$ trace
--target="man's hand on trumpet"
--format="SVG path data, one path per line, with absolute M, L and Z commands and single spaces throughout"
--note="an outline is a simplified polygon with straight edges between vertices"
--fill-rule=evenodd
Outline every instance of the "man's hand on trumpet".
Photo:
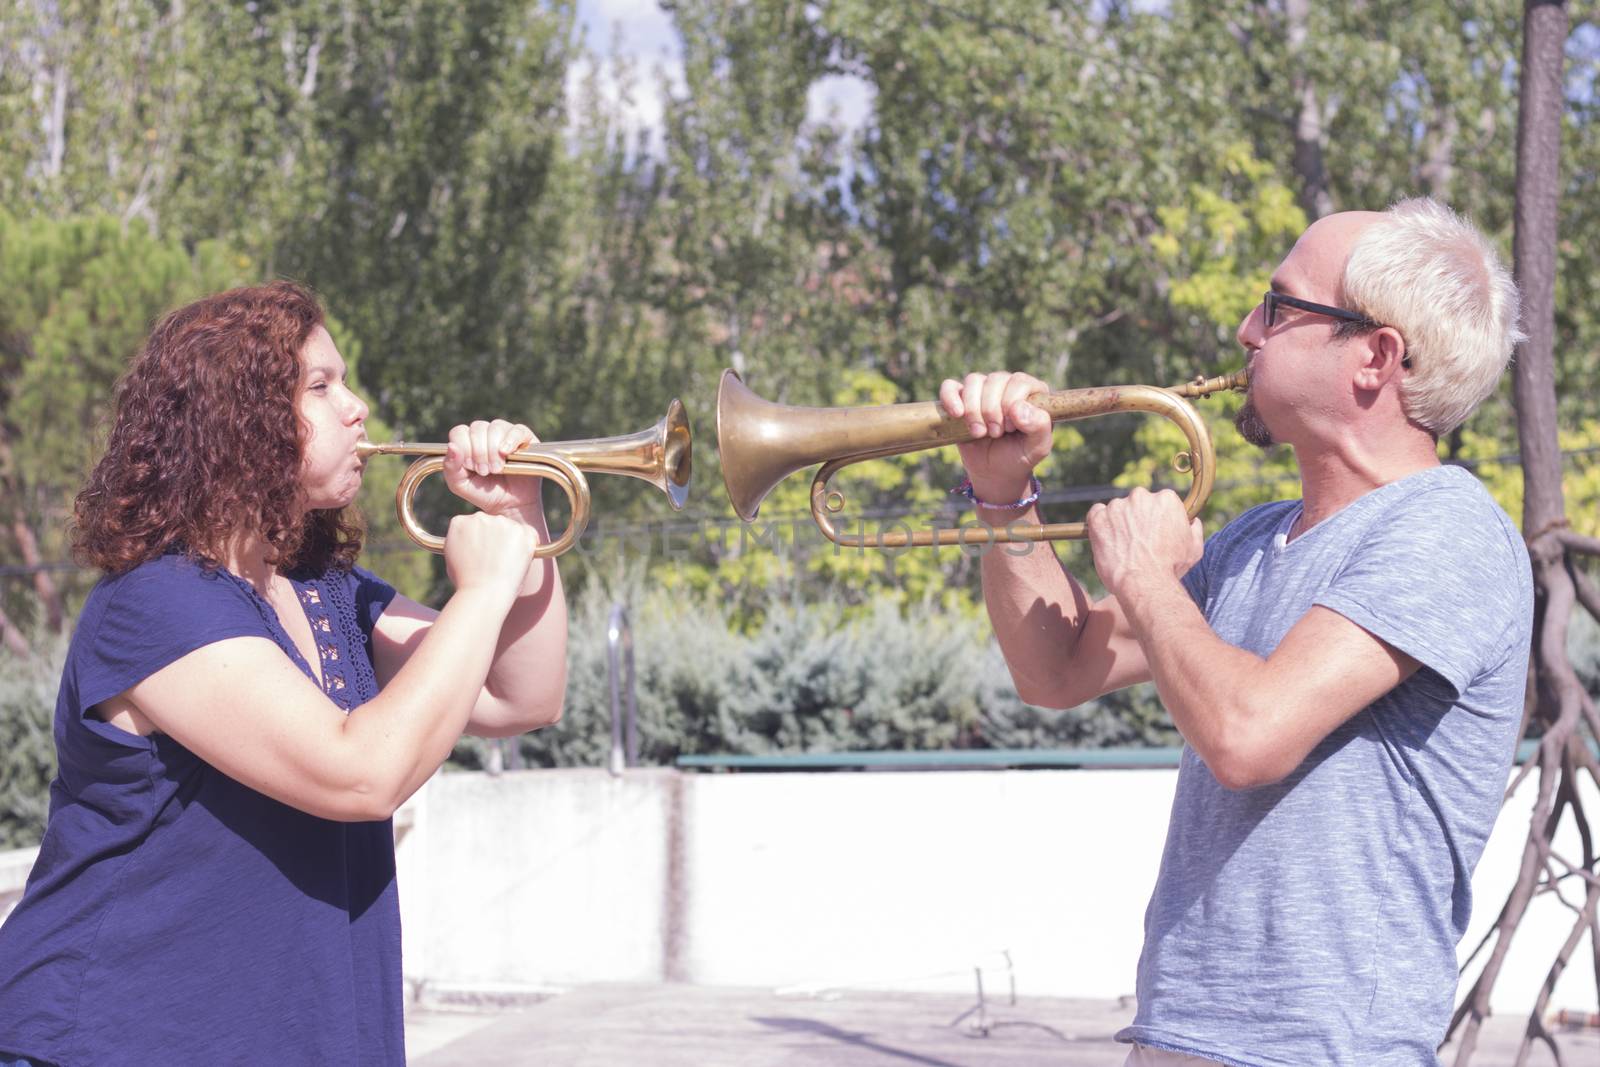
M 978 504 L 1003 505 L 1027 495 L 1034 468 L 1050 453 L 1053 423 L 1046 413 L 1026 401 L 1029 396 L 1050 391 L 1042 381 L 1024 373 L 993 372 L 988 374 L 970 373 L 961 382 L 949 378 L 942 383 L 938 397 L 946 414 L 964 419 L 977 439 L 958 447 Z
M 1204 534 L 1200 519 L 1188 520 L 1182 500 L 1169 489 L 1154 493 L 1138 486 L 1126 497 L 1096 504 L 1088 511 L 1086 522 L 1096 570 L 1107 592 L 1127 605 L 1129 598 L 1139 596 L 1140 583 L 1152 577 L 1164 582 L 1181 577 L 1201 558 L 1204 548 Z

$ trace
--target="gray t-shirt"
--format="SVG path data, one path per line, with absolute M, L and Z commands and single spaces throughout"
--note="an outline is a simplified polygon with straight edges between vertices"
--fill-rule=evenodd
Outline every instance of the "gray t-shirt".
M 1443 465 L 1379 487 L 1287 543 L 1298 500 L 1251 509 L 1212 538 L 1184 582 L 1219 638 L 1265 657 L 1292 626 L 1317 604 L 1337 612 L 1423 664 L 1410 678 L 1338 727 L 1282 783 L 1234 792 L 1221 786 L 1192 748 L 1184 748 L 1159 878 L 1147 910 L 1135 1021 L 1117 1037 L 1246 1067 L 1435 1065 L 1458 983 L 1455 947 L 1466 931 L 1471 907 L 1471 876 L 1499 809 L 1522 713 L 1532 620 L 1532 573 L 1521 534 L 1470 473 Z

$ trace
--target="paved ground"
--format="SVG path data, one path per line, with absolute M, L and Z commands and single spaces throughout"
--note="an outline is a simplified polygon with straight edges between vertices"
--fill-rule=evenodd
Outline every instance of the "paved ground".
M 970 1067 L 1041 1065 L 1056 1067 L 1119 1067 L 1126 1050 L 1111 1037 L 1132 1016 L 1131 1004 L 1049 998 L 989 999 L 980 1012 L 974 996 L 849 991 L 831 998 L 778 996 L 769 990 L 663 985 L 595 985 L 579 987 L 519 1011 L 484 1014 L 416 1010 L 407 1019 L 407 1040 L 413 1067 L 499 1067 L 506 1064 L 557 1067 Z M 1525 1022 L 1519 1018 L 1491 1018 L 1473 1067 L 1510 1067 Z M 1600 1032 L 1562 1034 L 1563 1056 L 1567 1064 L 1600 1064 Z M 1547 1067 L 1556 1061 L 1541 1048 L 1530 1063 Z

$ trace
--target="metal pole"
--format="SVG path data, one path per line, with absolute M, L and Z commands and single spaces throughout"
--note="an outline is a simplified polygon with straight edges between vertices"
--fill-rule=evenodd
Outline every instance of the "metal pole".
M 631 628 L 626 607 L 620 602 L 612 606 L 608 623 L 608 665 L 611 712 L 611 745 L 608 765 L 611 775 L 620 776 L 625 768 L 637 765 L 638 750 L 636 689 Z M 624 685 L 626 689 L 626 721 L 624 725 Z

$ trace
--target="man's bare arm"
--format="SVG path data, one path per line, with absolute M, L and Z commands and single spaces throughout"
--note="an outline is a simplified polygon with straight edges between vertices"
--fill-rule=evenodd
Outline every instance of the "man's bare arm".
M 990 548 L 981 563 L 982 585 L 988 615 L 1019 696 L 1028 703 L 1049 708 L 1069 708 L 1114 690 L 1152 679 L 1143 651 L 1118 601 L 1111 596 L 1091 602 L 1084 588 L 1068 574 L 1047 542 L 1028 545 L 1001 545 Z M 979 517 L 1000 529 L 1008 522 L 1040 523 L 1037 511 L 1004 513 L 979 508 Z

